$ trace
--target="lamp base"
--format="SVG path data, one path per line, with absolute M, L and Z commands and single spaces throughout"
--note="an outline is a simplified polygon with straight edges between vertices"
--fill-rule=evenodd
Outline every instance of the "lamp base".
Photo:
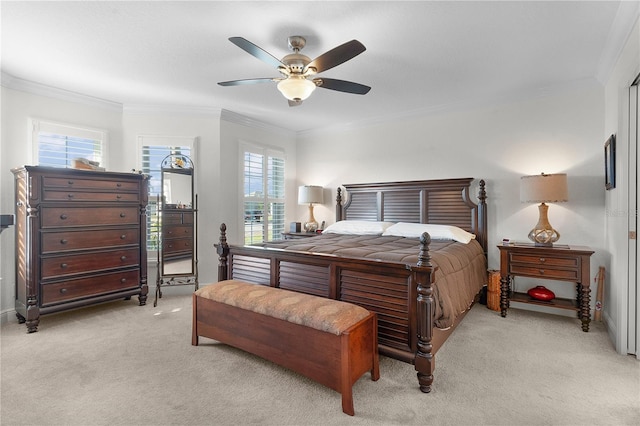
M 551 227 L 547 217 L 548 207 L 544 202 L 539 205 L 539 220 L 535 227 L 529 232 L 528 237 L 531 241 L 535 243 L 535 246 L 546 247 L 552 247 L 554 242 L 558 241 L 561 234 Z
M 314 221 L 312 222 L 305 222 L 304 225 L 304 229 L 305 231 L 310 233 L 314 233 L 317 231 L 318 227 L 318 223 Z

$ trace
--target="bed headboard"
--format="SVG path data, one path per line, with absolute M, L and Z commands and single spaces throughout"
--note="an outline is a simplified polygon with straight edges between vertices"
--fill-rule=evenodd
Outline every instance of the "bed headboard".
M 487 219 L 485 183 L 483 179 L 478 182 L 478 204 L 471 200 L 470 189 L 473 178 L 448 179 L 342 185 L 345 189 L 347 200 L 344 204 L 340 187 L 337 194 L 336 220 L 365 220 L 422 223 L 454 225 L 473 233 L 487 254 Z

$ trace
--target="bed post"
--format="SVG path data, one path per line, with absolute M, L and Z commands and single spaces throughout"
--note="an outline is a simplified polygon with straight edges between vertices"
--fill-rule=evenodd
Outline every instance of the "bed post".
M 417 310 L 416 314 L 417 326 L 417 350 L 415 358 L 415 367 L 421 391 L 427 393 L 431 391 L 431 386 L 433 382 L 434 362 L 432 351 L 433 309 L 434 303 L 432 285 L 434 278 L 434 272 L 432 268 L 428 273 L 421 271 L 417 274 L 418 278 L 417 289 Z M 430 235 L 426 232 L 421 235 L 420 242 L 420 249 L 417 266 L 433 268 L 429 252 L 429 245 L 431 241 Z
M 487 196 L 485 188 L 485 181 L 480 179 L 479 183 L 478 198 L 479 202 L 478 207 L 478 227 L 479 239 L 484 250 L 485 258 L 487 258 L 488 252 L 487 212 L 487 206 L 486 202 Z
M 219 256 L 218 275 L 218 281 L 222 281 L 228 279 L 228 260 L 229 246 L 227 242 L 226 233 L 226 224 L 222 223 L 220 227 L 220 233 L 219 244 L 216 245 L 217 252 Z
M 343 212 L 342 203 L 341 188 L 339 187 L 337 188 L 336 207 L 336 222 L 343 220 Z

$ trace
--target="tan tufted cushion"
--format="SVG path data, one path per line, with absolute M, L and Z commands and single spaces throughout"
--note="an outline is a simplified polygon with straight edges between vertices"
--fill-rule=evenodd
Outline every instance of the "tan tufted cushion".
M 234 280 L 227 280 L 203 287 L 195 292 L 197 296 L 258 313 L 339 335 L 347 329 L 370 314 L 366 309 L 349 303 L 334 300 L 281 289 Z

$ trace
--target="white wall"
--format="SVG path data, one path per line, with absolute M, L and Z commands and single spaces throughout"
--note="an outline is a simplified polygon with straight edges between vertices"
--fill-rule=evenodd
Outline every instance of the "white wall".
M 255 123 L 251 126 L 245 125 L 234 114 L 227 114 L 223 113 L 221 124 L 221 155 L 225 160 L 221 165 L 221 197 L 218 201 L 221 221 L 211 221 L 212 229 L 218 239 L 219 235 L 219 226 L 223 221 L 227 226 L 227 237 L 229 243 L 242 244 L 244 240 L 241 204 L 243 191 L 241 186 L 240 147 L 242 142 L 285 150 L 285 196 L 287 200 L 297 200 L 296 168 L 296 133 L 268 125 L 259 125 Z M 285 223 L 295 220 L 296 206 L 294 201 L 285 205 Z
M 137 111 L 127 107 L 123 115 L 123 124 L 124 144 L 120 151 L 122 158 L 127 164 L 128 169 L 138 169 L 142 166 L 136 163 L 139 158 L 137 139 L 138 135 L 147 135 L 198 138 L 194 156 L 195 180 L 195 191 L 198 196 L 198 231 L 197 236 L 199 281 L 204 283 L 217 281 L 217 264 L 211 261 L 215 255 L 213 244 L 216 237 L 215 233 L 209 230 L 209 222 L 219 222 L 220 176 L 221 161 L 220 156 L 220 110 L 184 113 L 165 111 Z M 152 259 L 149 265 L 149 277 L 150 297 L 154 297 L 156 274 L 156 259 Z
M 629 152 L 628 107 L 629 98 L 628 89 L 640 72 L 640 21 L 637 22 L 605 87 L 605 125 L 603 138 L 615 133 L 618 154 L 616 158 L 616 188 L 606 192 L 605 205 L 605 245 L 611 253 L 612 261 L 607 270 L 603 318 L 607 321 L 610 334 L 618 352 L 626 354 L 628 268 L 627 264 L 628 250 L 627 224 L 631 213 L 637 215 L 637 211 L 628 205 L 629 179 L 628 158 L 625 154 Z
M 349 183 L 464 177 L 482 178 L 487 182 L 489 237 L 489 268 L 499 269 L 498 243 L 505 237 L 517 241 L 527 241 L 527 233 L 537 222 L 538 210 L 536 205 L 521 204 L 519 196 L 519 178 L 530 174 L 564 172 L 568 173 L 569 199 L 567 203 L 550 205 L 549 221 L 561 234 L 559 244 L 586 245 L 597 251 L 592 258 L 591 275 L 595 276 L 599 265 L 609 265 L 610 255 L 604 240 L 604 199 L 603 140 L 604 95 L 602 87 L 595 85 L 588 88 L 547 97 L 458 113 L 428 116 L 335 133 L 310 133 L 299 139 L 297 177 L 299 182 L 319 184 L 331 188 L 331 197 L 314 211 L 316 219 L 330 223 L 335 220 L 334 202 L 338 185 Z M 575 287 L 570 284 L 549 281 L 546 285 L 561 297 L 575 297 Z M 515 284 L 525 290 L 541 282 L 518 277 Z M 318 148 L 325 154 L 317 156 Z

